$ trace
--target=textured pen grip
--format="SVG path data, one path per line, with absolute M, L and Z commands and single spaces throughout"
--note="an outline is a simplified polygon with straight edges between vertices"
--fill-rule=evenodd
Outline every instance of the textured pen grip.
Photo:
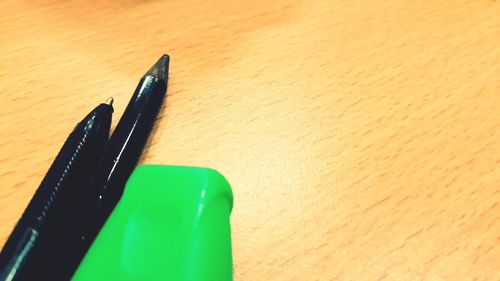
M 22 219 L 26 218 L 26 223 L 35 223 L 36 228 L 43 227 L 46 223 L 50 223 L 51 215 L 66 216 L 69 214 L 61 214 L 56 210 L 70 202 L 66 202 L 59 200 L 73 192 L 81 192 L 79 187 L 85 184 L 84 182 L 89 180 L 84 178 L 85 174 L 92 174 L 88 170 L 94 167 L 87 167 L 87 163 L 96 162 L 95 147 L 97 143 L 95 139 L 89 138 L 89 132 L 79 130 L 75 130 L 66 141 L 47 173 L 24 214 Z M 37 221 L 31 222 L 32 219 Z
M 37 225 L 41 225 L 45 222 L 47 215 L 51 210 L 57 197 L 61 191 L 61 187 L 69 182 L 73 173 L 79 173 L 78 168 L 78 161 L 84 153 L 87 147 L 88 132 L 84 132 L 82 136 L 78 136 L 81 132 L 77 133 L 73 133 L 77 136 L 70 136 L 66 142 L 62 150 L 68 147 L 68 151 L 74 151 L 68 156 L 59 154 L 57 157 L 62 159 L 56 159 L 50 169 L 48 174 L 44 179 L 41 185 L 40 192 L 45 194 L 41 195 L 45 200 L 35 203 L 33 210 L 27 210 L 39 215 L 36 216 L 36 221 Z M 70 159 L 63 159 L 68 157 Z

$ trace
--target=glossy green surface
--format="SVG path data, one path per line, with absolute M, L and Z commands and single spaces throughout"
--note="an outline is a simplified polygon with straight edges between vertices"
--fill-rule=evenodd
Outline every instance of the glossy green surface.
M 190 167 L 151 165 L 137 167 L 129 179 L 122 197 L 80 265 L 72 280 L 76 281 L 119 280 L 157 280 L 228 281 L 232 280 L 232 260 L 229 216 L 231 211 L 233 198 L 229 184 L 221 174 L 211 169 Z

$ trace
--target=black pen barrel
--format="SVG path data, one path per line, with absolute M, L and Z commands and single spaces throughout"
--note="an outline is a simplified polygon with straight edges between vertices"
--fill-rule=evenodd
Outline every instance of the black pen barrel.
M 4 246 L 0 256 L 0 280 L 37 280 L 41 271 L 47 266 L 51 255 L 66 232 L 72 215 L 87 186 L 89 180 L 93 175 L 98 162 L 102 154 L 108 138 L 113 109 L 110 104 L 101 104 L 88 114 L 74 129 L 66 140 L 27 207 Z

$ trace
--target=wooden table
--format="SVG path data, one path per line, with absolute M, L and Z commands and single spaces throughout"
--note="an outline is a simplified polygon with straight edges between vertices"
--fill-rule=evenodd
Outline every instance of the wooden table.
M 206 166 L 220 170 L 234 187 L 235 199 L 232 221 L 235 280 L 500 280 L 500 3 L 496 1 L 284 1 L 131 1 L 65 1 L 43 0 L 35 1 L 5 1 L 0 8 L 0 176 L 0 244 L 5 241 L 70 130 L 83 115 L 110 95 L 115 98 L 115 125 L 140 77 L 163 52 L 172 57 L 168 98 L 141 162 Z

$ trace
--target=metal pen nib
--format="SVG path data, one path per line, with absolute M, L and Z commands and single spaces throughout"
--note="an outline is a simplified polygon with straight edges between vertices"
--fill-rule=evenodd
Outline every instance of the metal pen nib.
M 106 101 L 105 104 L 112 106 L 112 105 L 114 101 L 113 97 L 109 97 Z

